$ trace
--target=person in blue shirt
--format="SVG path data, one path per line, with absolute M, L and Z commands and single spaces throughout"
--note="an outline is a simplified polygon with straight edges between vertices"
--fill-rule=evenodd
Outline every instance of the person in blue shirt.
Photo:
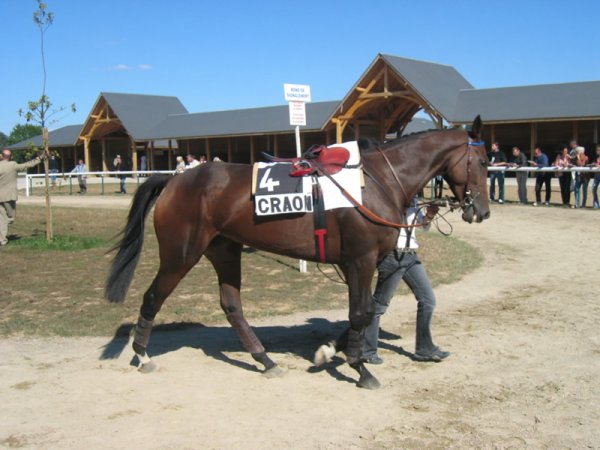
M 536 200 L 533 204 L 534 207 L 541 203 L 541 194 L 542 186 L 545 185 L 545 205 L 549 205 L 551 194 L 551 188 L 552 172 L 541 172 L 536 174 L 536 179 L 535 190 Z M 549 167 L 549 160 L 546 154 L 542 152 L 540 147 L 535 147 L 534 152 L 534 160 L 530 162 L 532 166 L 540 168 Z
M 77 176 L 79 187 L 79 194 L 87 194 L 87 183 L 86 176 L 87 168 L 83 160 L 80 159 L 75 167 L 71 172 L 78 174 Z

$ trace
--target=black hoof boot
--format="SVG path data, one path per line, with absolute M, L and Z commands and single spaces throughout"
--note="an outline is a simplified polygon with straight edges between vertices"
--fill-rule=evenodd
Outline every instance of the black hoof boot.
M 378 389 L 380 385 L 379 381 L 371 374 L 365 366 L 362 361 L 350 365 L 355 370 L 359 373 L 359 380 L 357 383 L 357 387 L 363 388 L 371 390 Z

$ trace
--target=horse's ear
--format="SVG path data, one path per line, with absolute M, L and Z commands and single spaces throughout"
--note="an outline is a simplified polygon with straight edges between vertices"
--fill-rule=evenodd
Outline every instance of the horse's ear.
M 478 116 L 475 118 L 471 127 L 471 131 L 469 133 L 470 137 L 475 140 L 479 141 L 481 137 L 481 132 L 483 124 L 480 115 L 476 115 Z

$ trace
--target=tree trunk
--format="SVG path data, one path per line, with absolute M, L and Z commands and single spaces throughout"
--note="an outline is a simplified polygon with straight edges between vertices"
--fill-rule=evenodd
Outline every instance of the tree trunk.
M 47 127 L 43 127 L 43 144 L 44 150 L 46 157 L 44 160 L 45 184 L 45 201 L 46 237 L 48 242 L 52 242 L 53 238 L 53 225 L 49 184 L 49 158 L 48 160 L 49 152 L 48 131 Z

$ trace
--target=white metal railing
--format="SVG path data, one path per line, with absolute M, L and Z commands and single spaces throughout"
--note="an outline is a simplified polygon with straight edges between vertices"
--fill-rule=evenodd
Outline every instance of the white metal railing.
M 140 179 L 140 175 L 150 175 L 159 173 L 164 174 L 174 174 L 176 170 L 167 170 L 165 171 L 118 171 L 120 172 L 110 171 L 84 172 L 68 172 L 50 173 L 48 177 L 63 178 L 69 178 L 69 186 L 72 194 L 72 179 L 81 176 L 96 176 L 90 180 L 100 180 L 101 187 L 101 194 L 104 196 L 105 178 L 118 178 L 121 176 L 130 176 L 136 179 L 139 185 Z M 26 174 L 25 191 L 27 197 L 31 196 L 32 184 L 34 178 L 44 178 L 45 174 Z
M 118 178 L 123 175 L 130 176 L 137 179 L 138 185 L 140 181 L 140 175 L 150 175 L 158 173 L 167 174 L 174 174 L 175 170 L 164 170 L 162 171 L 122 171 L 118 172 L 112 171 L 83 172 L 81 173 L 65 172 L 48 174 L 50 177 L 63 178 L 68 177 L 70 188 L 72 188 L 72 179 L 81 176 L 94 176 L 100 179 L 100 184 L 102 185 L 101 194 L 104 195 L 104 178 Z M 525 172 L 542 173 L 547 172 L 551 173 L 570 172 L 578 172 L 595 174 L 600 172 L 600 166 L 590 167 L 573 167 L 569 168 L 547 167 L 541 168 L 528 166 L 519 168 L 503 166 L 491 166 L 487 168 L 489 172 Z M 26 196 L 30 196 L 32 188 L 32 180 L 36 178 L 43 178 L 46 174 L 25 174 L 26 181 L 25 188 Z

